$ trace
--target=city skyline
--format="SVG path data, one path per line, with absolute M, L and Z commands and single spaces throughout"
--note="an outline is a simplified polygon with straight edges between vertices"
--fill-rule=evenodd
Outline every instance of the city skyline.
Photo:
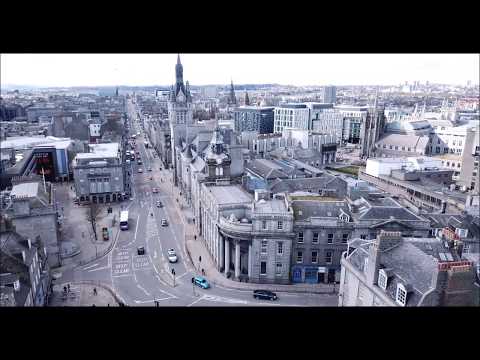
M 283 85 L 305 86 L 324 85 L 398 85 L 402 83 L 415 81 L 456 85 L 477 84 L 479 76 L 479 54 L 188 54 L 181 54 L 181 60 L 186 70 L 184 76 L 193 86 L 229 84 L 231 79 L 236 84 L 262 84 L 271 83 Z M 12 85 L 39 87 L 114 86 L 160 86 L 169 85 L 175 81 L 170 68 L 176 61 L 177 54 L 1 54 L 1 87 Z

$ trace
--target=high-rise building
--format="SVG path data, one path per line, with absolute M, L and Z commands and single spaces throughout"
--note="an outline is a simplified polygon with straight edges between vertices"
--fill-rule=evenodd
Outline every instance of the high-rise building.
M 274 107 L 241 106 L 235 110 L 234 115 L 234 119 L 235 131 L 243 132 L 244 131 L 258 131 L 259 134 L 273 133 L 274 123 Z
M 310 121 L 310 110 L 306 104 L 285 104 L 275 108 L 274 115 L 274 133 L 282 133 L 284 129 L 291 129 L 308 130 L 311 128 Z
M 177 175 L 177 164 L 180 158 L 180 151 L 176 150 L 178 146 L 181 150 L 182 142 L 187 140 L 187 126 L 193 124 L 193 117 L 192 100 L 188 81 L 184 85 L 183 78 L 183 67 L 180 60 L 180 56 L 178 55 L 175 69 L 176 75 L 176 81 L 174 85 L 172 85 L 170 92 L 170 97 L 168 103 L 168 115 L 171 134 L 172 162 L 174 174 L 174 182 L 176 186 L 178 182 Z
M 336 87 L 334 86 L 325 86 L 323 90 L 323 98 L 322 102 L 325 103 L 331 103 L 335 104 L 336 102 Z

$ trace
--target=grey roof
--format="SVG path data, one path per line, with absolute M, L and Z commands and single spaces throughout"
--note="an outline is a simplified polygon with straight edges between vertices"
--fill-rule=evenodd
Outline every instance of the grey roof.
M 255 203 L 255 212 L 260 213 L 285 213 L 287 210 L 284 201 L 280 200 L 274 200 L 261 200 Z
M 437 270 L 438 262 L 434 257 L 425 253 L 417 246 L 407 241 L 402 240 L 397 246 L 380 253 L 380 266 L 390 270 L 391 275 L 388 281 L 386 292 L 391 299 L 395 301 L 397 284 L 400 282 L 406 286 L 410 287 L 411 291 L 407 296 L 407 306 L 417 306 L 425 293 L 432 288 L 432 279 Z M 348 258 L 349 262 L 360 271 L 364 271 L 365 258 L 368 258 L 369 247 L 373 245 L 372 241 L 356 239 L 350 243 L 355 249 Z
M 396 220 L 405 220 L 410 221 L 419 220 L 423 220 L 422 218 L 412 213 L 405 208 L 401 207 L 385 207 L 373 207 L 367 210 L 361 215 L 360 215 L 359 219 L 364 220 L 387 220 L 392 218 L 392 217 Z
M 213 194 L 217 205 L 239 204 L 250 203 L 252 199 L 251 195 L 245 191 L 239 186 L 235 185 L 227 185 L 223 186 L 211 186 L 205 187 L 205 190 Z
M 458 214 L 429 214 L 425 216 L 430 220 L 431 227 L 437 229 L 445 227 L 452 226 L 455 228 L 468 229 L 467 237 L 475 239 L 480 241 L 480 227 L 478 223 L 478 217 L 473 217 L 470 215 L 465 216 Z
M 257 159 L 248 163 L 245 167 L 246 170 L 250 170 L 254 174 L 259 176 L 266 180 L 280 178 L 286 178 L 289 176 L 283 172 L 281 167 L 277 164 L 270 160 L 264 159 Z
M 325 173 L 318 177 L 308 178 L 286 179 L 281 180 L 276 182 L 272 182 L 269 186 L 271 191 L 276 193 L 279 192 L 293 192 L 301 190 L 304 191 L 314 190 L 318 188 L 329 188 L 346 187 L 346 182 L 341 178 Z
M 39 183 L 37 182 L 31 182 L 27 183 L 23 183 L 19 184 L 13 186 L 11 192 L 11 196 L 20 197 L 27 197 L 29 198 L 36 197 L 38 193 L 39 189 Z
M 408 135 L 400 134 L 387 134 L 377 141 L 377 144 L 383 144 L 408 148 L 409 147 L 413 149 L 414 148 L 422 149 L 426 147 L 429 140 L 427 136 Z
M 297 220 L 305 220 L 314 217 L 338 218 L 342 212 L 345 213 L 351 217 L 351 214 L 345 201 L 322 201 L 320 197 L 319 201 L 315 200 L 296 200 L 292 201 L 292 207 L 294 211 L 296 221 Z

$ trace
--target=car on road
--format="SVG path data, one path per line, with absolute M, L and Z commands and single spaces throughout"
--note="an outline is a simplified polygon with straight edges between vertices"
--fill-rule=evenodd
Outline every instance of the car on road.
M 161 201 L 157 201 L 156 204 L 156 205 L 158 208 L 162 208 L 163 207 L 163 203 L 162 205 Z
M 152 193 L 158 193 L 159 191 L 159 189 L 157 188 L 152 188 Z
M 172 263 L 178 262 L 177 261 L 178 259 L 175 251 L 172 247 L 171 249 L 168 249 L 167 253 L 169 262 Z
M 273 292 L 268 290 L 254 290 L 253 295 L 253 297 L 256 299 L 271 300 L 276 300 L 278 299 L 276 293 Z
M 166 219 L 162 219 L 161 222 L 161 226 L 166 227 L 164 226 L 168 226 L 167 220 Z
M 138 170 L 138 173 L 143 173 L 143 171 L 140 167 Z
M 137 254 L 140 255 L 144 255 L 145 253 L 145 248 L 143 247 L 138 247 L 137 250 Z
M 210 285 L 206 279 L 204 277 L 200 276 L 196 276 L 195 278 L 194 276 L 194 284 L 204 289 L 206 289 L 210 287 Z
M 150 168 L 149 166 L 148 171 L 151 172 L 152 170 L 151 166 Z

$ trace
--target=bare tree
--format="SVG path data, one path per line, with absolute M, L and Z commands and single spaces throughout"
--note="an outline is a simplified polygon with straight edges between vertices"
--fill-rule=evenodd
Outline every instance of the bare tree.
M 98 241 L 97 237 L 96 226 L 98 215 L 99 215 L 101 210 L 99 206 L 98 205 L 94 203 L 90 203 L 88 207 L 85 212 L 86 220 L 90 222 L 95 237 L 95 241 Z

